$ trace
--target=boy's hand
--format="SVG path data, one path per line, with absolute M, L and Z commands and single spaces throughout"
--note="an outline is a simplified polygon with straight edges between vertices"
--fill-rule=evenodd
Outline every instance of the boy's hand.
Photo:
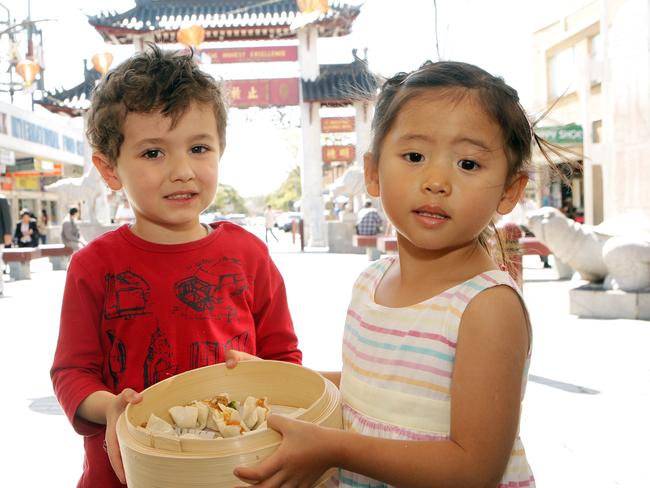
M 333 444 L 326 441 L 328 430 L 307 422 L 293 419 L 280 415 L 269 415 L 268 426 L 283 435 L 282 442 L 277 450 L 259 465 L 254 467 L 235 467 L 234 474 L 241 480 L 254 485 L 258 488 L 271 488 L 285 486 L 300 488 L 311 488 L 323 473 L 332 466 L 328 458 L 329 447 Z
M 231 369 L 235 367 L 239 361 L 250 360 L 263 360 L 256 356 L 240 351 L 231 349 L 226 352 L 225 359 L 225 363 L 227 368 Z
M 122 484 L 126 484 L 126 479 L 120 452 L 116 431 L 116 424 L 119 417 L 128 404 L 138 404 L 142 399 L 142 395 L 130 388 L 126 388 L 114 398 L 116 399 L 107 406 L 106 418 L 105 451 L 106 449 L 110 463 L 116 475 Z

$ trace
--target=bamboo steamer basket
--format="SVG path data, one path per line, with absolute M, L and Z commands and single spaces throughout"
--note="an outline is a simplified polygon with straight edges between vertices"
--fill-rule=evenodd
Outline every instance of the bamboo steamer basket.
M 241 361 L 236 368 L 230 369 L 221 364 L 195 369 L 164 380 L 142 391 L 143 399 L 140 403 L 128 406 L 118 419 L 117 432 L 128 488 L 176 488 L 231 487 L 245 484 L 233 475 L 234 467 L 256 465 L 276 450 L 282 440 L 280 434 L 270 429 L 230 438 L 214 439 L 183 439 L 170 436 L 152 435 L 136 428 L 146 423 L 151 413 L 171 423 L 168 409 L 173 406 L 186 404 L 194 400 L 209 398 L 220 393 L 228 393 L 231 399 L 242 401 L 248 396 L 267 397 L 272 412 L 283 413 L 304 409 L 296 418 L 326 427 L 341 428 L 340 392 L 329 380 L 308 368 L 280 361 L 255 361 Z M 319 481 L 317 485 L 333 473 L 328 471 Z

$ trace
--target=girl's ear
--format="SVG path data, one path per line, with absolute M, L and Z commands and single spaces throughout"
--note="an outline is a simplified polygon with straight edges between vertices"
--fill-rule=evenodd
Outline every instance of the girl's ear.
M 497 207 L 497 212 L 501 215 L 505 215 L 511 212 L 516 205 L 521 199 L 528 181 L 528 175 L 524 174 L 520 174 L 514 178 L 504 192 Z
M 367 193 L 373 197 L 380 197 L 380 190 L 378 170 L 377 164 L 373 156 L 369 151 L 364 154 L 364 179 Z
M 116 191 L 121 190 L 122 185 L 116 170 L 116 166 L 110 162 L 108 158 L 104 154 L 97 152 L 93 152 L 92 157 L 92 162 L 110 189 Z

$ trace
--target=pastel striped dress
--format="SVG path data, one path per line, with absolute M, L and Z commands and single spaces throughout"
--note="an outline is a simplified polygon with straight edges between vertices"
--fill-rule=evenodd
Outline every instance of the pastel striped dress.
M 520 293 L 517 286 L 506 272 L 498 271 L 485 272 L 434 297 L 414 305 L 401 308 L 388 308 L 374 302 L 375 289 L 385 273 L 398 257 L 389 257 L 375 262 L 362 273 L 355 283 L 346 320 L 343 343 L 343 364 L 340 387 L 343 402 L 343 420 L 345 429 L 380 438 L 429 441 L 447 439 L 450 431 L 450 390 L 460 319 L 467 304 L 481 291 L 499 284 L 510 286 Z M 534 487 L 535 483 L 521 441 L 517 436 L 500 488 L 523 487 Z M 348 471 L 340 470 L 338 474 L 338 486 L 379 488 L 387 485 Z M 528 366 L 527 362 L 522 383 L 522 400 L 524 392 Z

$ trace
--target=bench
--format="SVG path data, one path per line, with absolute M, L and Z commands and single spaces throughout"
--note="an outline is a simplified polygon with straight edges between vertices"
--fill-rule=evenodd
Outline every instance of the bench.
M 2 258 L 4 262 L 9 264 L 10 274 L 11 278 L 15 280 L 23 280 L 31 278 L 30 268 L 31 260 L 41 257 L 41 251 L 37 248 L 5 248 L 2 252 Z
M 550 250 L 542 243 L 534 237 L 523 237 L 519 239 L 519 244 L 523 255 L 533 255 L 548 256 L 552 254 Z
M 393 253 L 397 252 L 398 246 L 397 241 L 397 237 L 393 236 L 381 236 L 383 237 L 378 237 L 377 242 L 377 247 L 381 252 L 388 253 Z
M 53 270 L 66 270 L 69 262 L 69 257 L 73 254 L 73 250 L 63 244 L 41 244 L 38 248 L 41 252 L 41 257 L 48 257 L 52 266 Z

